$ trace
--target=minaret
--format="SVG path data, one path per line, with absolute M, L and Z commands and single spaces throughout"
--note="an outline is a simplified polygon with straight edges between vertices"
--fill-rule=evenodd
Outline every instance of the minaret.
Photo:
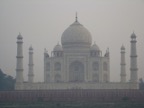
M 28 65 L 29 67 L 28 80 L 29 83 L 33 83 L 34 81 L 33 82 L 34 78 L 33 67 L 34 63 L 33 65 L 33 49 L 31 45 L 29 48 L 29 64 Z
M 138 81 L 137 70 L 138 72 L 137 63 L 137 57 L 136 44 L 137 40 L 136 42 L 136 36 L 134 32 L 133 33 L 131 36 L 131 49 L 130 62 L 130 71 L 131 73 L 130 78 L 130 82 L 133 82 L 134 83 Z
M 121 78 L 120 82 L 124 83 L 125 81 L 126 83 L 126 69 L 125 65 L 126 67 L 125 58 L 125 48 L 122 44 L 121 51 L 121 75 L 120 73 Z
M 17 54 L 16 59 L 17 57 L 16 71 L 16 83 L 23 83 L 23 38 L 21 34 L 19 33 L 18 37 L 17 38 Z

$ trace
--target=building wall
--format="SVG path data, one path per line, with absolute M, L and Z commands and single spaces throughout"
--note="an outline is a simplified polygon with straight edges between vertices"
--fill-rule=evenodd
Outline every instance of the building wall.
M 70 83 L 25 83 L 18 85 L 20 84 L 16 84 L 15 87 L 16 90 L 48 90 L 55 89 L 59 90 L 64 89 L 139 89 L 139 84 L 137 83 L 95 83 L 91 82 L 83 83 L 72 83 L 68 82 Z
M 45 81 L 45 82 L 49 83 L 50 82 L 64 82 L 65 80 L 64 65 L 63 60 L 64 62 L 63 57 L 51 57 L 49 58 L 45 58 L 45 62 L 44 66 L 45 64 L 44 71 L 45 75 L 44 73 Z M 59 78 L 59 79 L 56 78 L 60 77 Z M 49 79 L 51 80 L 48 80 Z
M 77 89 L 73 89 L 71 90 L 26 90 L 20 91 L 22 90 L 10 91 L 0 91 L 0 102 L 7 102 L 5 103 L 11 102 L 18 103 L 25 102 L 29 102 L 27 103 L 33 102 L 44 101 L 49 103 L 58 102 L 83 102 L 92 104 L 92 102 L 95 103 L 100 103 L 98 102 L 107 103 L 111 103 L 118 102 L 118 103 L 122 102 L 122 104 L 134 103 L 138 102 L 140 103 L 144 103 L 144 92 L 140 90 L 109 90 L 111 89 L 103 90 L 91 90 L 93 89 L 85 90 Z
M 45 82 L 59 82 L 57 81 L 56 80 L 56 76 L 60 76 L 60 82 L 68 82 L 70 81 L 73 74 L 71 76 L 71 71 L 70 67 L 72 63 L 77 62 L 81 63 L 84 67 L 84 80 L 83 82 L 109 82 L 110 80 L 110 74 L 109 59 L 108 57 L 94 56 L 95 57 L 90 56 L 90 52 L 86 51 L 87 52 L 72 52 L 67 51 L 66 54 L 64 51 L 64 55 L 61 57 L 53 57 L 45 58 L 44 63 L 45 64 L 44 68 L 44 72 Z M 61 69 L 60 70 L 56 70 L 55 68 L 55 64 L 58 63 L 61 65 Z M 82 78 L 83 76 L 82 76 L 78 78 Z M 48 69 L 49 68 L 51 69 Z

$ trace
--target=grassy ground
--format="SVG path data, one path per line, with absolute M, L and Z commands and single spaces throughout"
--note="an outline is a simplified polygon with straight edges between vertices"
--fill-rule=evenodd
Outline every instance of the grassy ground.
M 144 108 L 144 103 L 77 103 L 79 102 L 75 103 L 72 103 L 68 102 L 70 103 L 60 102 L 62 103 L 54 102 L 40 102 L 36 103 L 0 103 L 0 108 Z

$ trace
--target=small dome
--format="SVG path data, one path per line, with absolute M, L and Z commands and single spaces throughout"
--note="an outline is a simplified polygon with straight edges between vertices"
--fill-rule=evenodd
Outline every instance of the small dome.
M 53 51 L 63 51 L 63 49 L 61 45 L 59 45 L 59 43 L 54 47 Z
M 125 50 L 125 48 L 122 44 L 121 50 Z
M 23 39 L 22 35 L 19 33 L 19 36 L 18 34 L 17 39 Z
M 91 50 L 94 51 L 99 51 L 100 50 L 98 46 L 97 46 L 95 42 L 91 47 Z
M 134 32 L 131 34 L 131 38 L 136 38 L 136 36 Z
M 76 45 L 78 44 L 80 46 L 90 46 L 92 42 L 92 38 L 90 32 L 82 25 L 76 20 L 76 21 L 67 28 L 63 33 L 61 38 L 61 42 L 63 46 L 67 45 L 69 46 L 73 46 L 77 47 Z
M 33 50 L 32 45 L 31 47 L 30 45 L 29 50 Z

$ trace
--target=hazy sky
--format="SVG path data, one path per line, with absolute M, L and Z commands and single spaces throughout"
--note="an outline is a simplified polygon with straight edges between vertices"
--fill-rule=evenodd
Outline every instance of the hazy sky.
M 126 58 L 127 80 L 129 80 L 129 76 L 130 72 L 129 70 L 130 60 L 130 35 L 132 34 L 133 30 L 137 36 L 137 44 L 139 76 L 144 78 L 144 0 L 0 0 L 0 68 L 7 74 L 11 75 L 15 77 L 16 73 L 15 71 L 16 67 L 16 39 L 19 32 L 22 34 L 24 43 L 24 72 L 25 80 L 27 80 L 28 68 L 28 49 L 31 44 L 34 49 L 34 65 L 35 81 L 43 81 L 43 56 L 44 48 L 47 48 L 49 53 L 52 51 L 54 46 L 59 42 L 61 42 L 61 36 L 64 31 L 70 24 L 74 22 L 75 18 L 75 12 L 78 11 L 78 18 L 79 22 L 85 26 L 91 33 L 93 39 L 100 48 L 104 54 L 107 47 L 109 47 L 110 51 L 110 59 L 111 77 L 111 81 L 119 81 L 120 77 L 120 48 L 122 44 L 126 47 Z

